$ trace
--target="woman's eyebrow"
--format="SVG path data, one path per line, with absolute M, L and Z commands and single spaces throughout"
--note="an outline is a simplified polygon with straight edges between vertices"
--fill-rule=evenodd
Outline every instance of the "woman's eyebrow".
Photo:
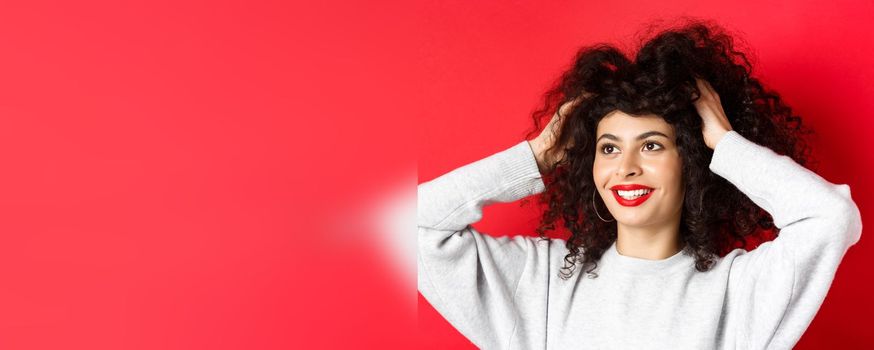
M 670 139 L 668 136 L 663 133 L 656 131 L 649 131 L 644 133 L 643 133 L 636 137 L 636 140 L 641 140 L 651 136 L 661 136 Z M 610 139 L 616 141 L 620 141 L 620 138 L 612 134 L 607 133 L 600 136 L 596 141 L 597 142 L 604 138 Z

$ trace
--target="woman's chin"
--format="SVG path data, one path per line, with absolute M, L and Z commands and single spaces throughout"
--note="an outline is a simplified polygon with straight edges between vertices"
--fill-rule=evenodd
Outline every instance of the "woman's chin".
M 640 213 L 629 213 L 621 213 L 617 215 L 614 215 L 616 222 L 628 227 L 644 227 L 649 226 L 652 222 L 651 218 L 647 215 Z

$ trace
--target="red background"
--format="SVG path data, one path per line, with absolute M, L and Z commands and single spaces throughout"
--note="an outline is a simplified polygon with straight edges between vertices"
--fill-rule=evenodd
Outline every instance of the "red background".
M 723 1 L 715 2 L 685 1 L 658 2 L 644 1 L 598 2 L 592 1 L 530 2 L 499 5 L 449 1 L 431 5 L 422 24 L 426 29 L 425 95 L 431 99 L 419 125 L 419 183 L 430 180 L 459 166 L 486 157 L 524 139 L 524 133 L 532 125 L 529 115 L 538 106 L 540 95 L 570 61 L 578 46 L 607 41 L 627 50 L 634 48 L 634 35 L 644 23 L 684 15 L 714 20 L 744 38 L 753 51 L 755 74 L 780 93 L 789 105 L 820 135 L 813 141 L 814 155 L 821 161 L 819 174 L 831 182 L 849 184 L 866 223 L 870 219 L 866 212 L 873 189 L 869 181 L 873 158 L 868 140 L 874 128 L 871 79 L 874 75 L 874 24 L 874 5 L 869 1 L 824 1 L 784 2 Z M 864 234 L 860 242 L 849 250 L 837 272 L 833 285 L 814 321 L 799 342 L 797 349 L 843 348 L 858 349 L 874 347 L 870 316 L 874 310 L 871 249 Z M 539 214 L 530 207 L 520 208 L 517 203 L 486 206 L 483 219 L 474 226 L 493 235 L 532 234 Z M 422 349 L 475 348 L 449 324 L 419 295 L 419 344 Z
M 415 192 L 414 128 L 416 79 L 409 69 L 415 65 L 416 9 L 403 3 L 248 1 L 35 1 L 0 2 L 0 233 L 0 349 L 225 349 L 410 348 L 415 336 L 415 289 L 399 277 L 398 264 L 375 239 L 368 207 L 382 190 L 402 185 Z
M 691 2 L 668 4 L 613 2 L 608 6 L 584 2 L 512 2 L 488 4 L 439 1 L 327 1 L 300 3 L 281 1 L 33 1 L 0 3 L 0 222 L 0 349 L 127 349 L 462 348 L 471 346 L 419 298 L 418 337 L 412 260 L 388 249 L 372 211 L 387 204 L 386 193 L 415 194 L 415 156 L 419 156 L 419 183 L 520 141 L 539 96 L 579 45 L 600 41 L 625 42 L 640 23 L 654 17 L 688 14 L 715 18 L 743 31 L 761 58 L 757 68 L 823 136 L 818 146 L 828 180 L 850 184 L 864 217 L 866 205 L 867 115 L 871 114 L 871 5 L 862 1 L 785 4 Z M 873 344 L 864 316 L 872 312 L 864 239 L 846 256 L 829 297 L 800 346 L 839 345 L 849 348 Z M 515 216 L 519 209 L 511 205 L 488 208 L 481 229 L 497 233 L 527 232 L 536 213 Z

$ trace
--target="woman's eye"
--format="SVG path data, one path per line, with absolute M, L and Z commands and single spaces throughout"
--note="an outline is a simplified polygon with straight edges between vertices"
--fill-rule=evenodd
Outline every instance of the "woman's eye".
M 659 150 L 663 148 L 663 146 L 657 143 L 653 142 L 647 142 L 644 146 L 644 150 L 651 151 Z M 606 154 L 613 154 L 612 150 L 614 150 L 615 146 L 610 144 L 606 144 L 606 145 L 601 146 L 601 153 Z M 610 152 L 607 151 L 609 148 Z M 656 147 L 651 147 L 654 146 Z
M 653 149 L 648 147 L 648 146 L 652 145 L 660 147 L 659 148 L 659 150 L 662 146 L 659 144 L 654 142 L 650 142 L 644 145 L 645 149 L 650 150 L 655 150 Z

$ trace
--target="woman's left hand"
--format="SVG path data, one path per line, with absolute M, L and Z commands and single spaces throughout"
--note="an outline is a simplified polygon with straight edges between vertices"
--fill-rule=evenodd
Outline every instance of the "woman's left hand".
M 707 81 L 702 79 L 696 78 L 697 87 L 701 95 L 694 103 L 696 109 L 703 121 L 703 135 L 705 143 L 709 148 L 714 149 L 717 144 L 728 131 L 733 130 L 726 116 L 717 93 Z

